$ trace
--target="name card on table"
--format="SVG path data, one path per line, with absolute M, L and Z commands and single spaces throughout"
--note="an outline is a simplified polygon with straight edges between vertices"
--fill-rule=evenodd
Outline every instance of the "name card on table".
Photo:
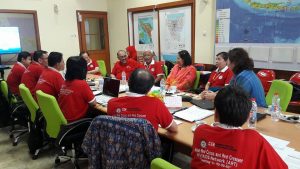
M 171 106 L 171 108 L 178 107 L 182 107 L 182 97 L 180 96 L 168 96 L 164 97 L 164 102 L 166 106 L 166 107 L 170 108 Z

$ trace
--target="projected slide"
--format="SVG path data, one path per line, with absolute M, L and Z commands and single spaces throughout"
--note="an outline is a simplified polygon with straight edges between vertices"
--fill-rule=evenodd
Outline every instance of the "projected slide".
M 17 27 L 0 27 L 0 54 L 10 54 L 17 53 L 21 51 L 20 39 L 19 34 L 19 28 Z

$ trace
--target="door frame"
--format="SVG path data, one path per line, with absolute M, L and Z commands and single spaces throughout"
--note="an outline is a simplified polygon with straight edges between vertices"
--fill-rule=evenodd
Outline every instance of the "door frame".
M 79 43 L 79 47 L 80 51 L 83 51 L 83 47 L 82 40 L 83 37 L 81 35 L 82 30 L 81 29 L 81 23 L 82 21 L 81 14 L 96 14 L 105 15 L 105 18 L 107 23 L 105 25 L 105 31 L 106 37 L 107 37 L 105 41 L 107 48 L 106 52 L 108 56 L 107 55 L 109 63 L 109 64 L 106 65 L 106 68 L 109 73 L 111 72 L 110 65 L 110 55 L 109 38 L 108 25 L 107 12 L 101 11 L 90 11 L 80 10 L 76 10 L 77 23 L 78 35 Z

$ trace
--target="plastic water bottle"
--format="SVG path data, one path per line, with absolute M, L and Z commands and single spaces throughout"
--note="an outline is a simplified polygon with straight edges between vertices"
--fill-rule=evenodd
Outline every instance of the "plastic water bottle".
M 124 86 L 126 83 L 126 75 L 125 71 L 122 71 L 121 77 L 122 75 L 122 81 L 121 81 Z
M 165 81 L 163 77 L 160 82 L 160 92 L 163 96 L 165 92 Z
M 250 112 L 250 116 L 248 122 L 248 127 L 251 128 L 256 128 L 257 116 L 257 105 L 255 99 L 256 98 L 253 98 L 251 99 L 252 103 L 252 107 Z
M 103 92 L 103 88 L 104 80 L 102 76 L 100 76 L 99 79 L 99 83 L 98 90 L 101 92 Z
M 280 98 L 278 93 L 274 93 L 273 97 L 272 98 L 272 105 L 271 110 L 270 114 L 271 112 L 271 117 L 272 121 L 276 122 L 279 121 L 279 117 L 281 112 L 280 103 Z

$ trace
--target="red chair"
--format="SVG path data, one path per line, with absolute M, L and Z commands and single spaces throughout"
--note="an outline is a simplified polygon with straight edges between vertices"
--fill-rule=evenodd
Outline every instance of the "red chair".
M 292 83 L 297 84 L 295 85 L 300 85 L 300 72 L 296 73 L 295 74 L 291 76 L 290 81 Z M 298 111 L 300 110 L 299 106 L 300 108 L 300 101 L 291 101 L 289 104 L 289 106 L 295 107 Z
M 260 70 L 257 74 L 257 75 L 261 82 L 263 86 L 265 93 L 267 93 L 269 91 L 272 81 L 275 80 L 275 72 L 273 70 L 269 70 L 263 69 L 264 70 Z
M 291 82 L 295 84 L 300 85 L 300 72 L 296 73 L 295 74 L 291 76 L 290 81 Z

